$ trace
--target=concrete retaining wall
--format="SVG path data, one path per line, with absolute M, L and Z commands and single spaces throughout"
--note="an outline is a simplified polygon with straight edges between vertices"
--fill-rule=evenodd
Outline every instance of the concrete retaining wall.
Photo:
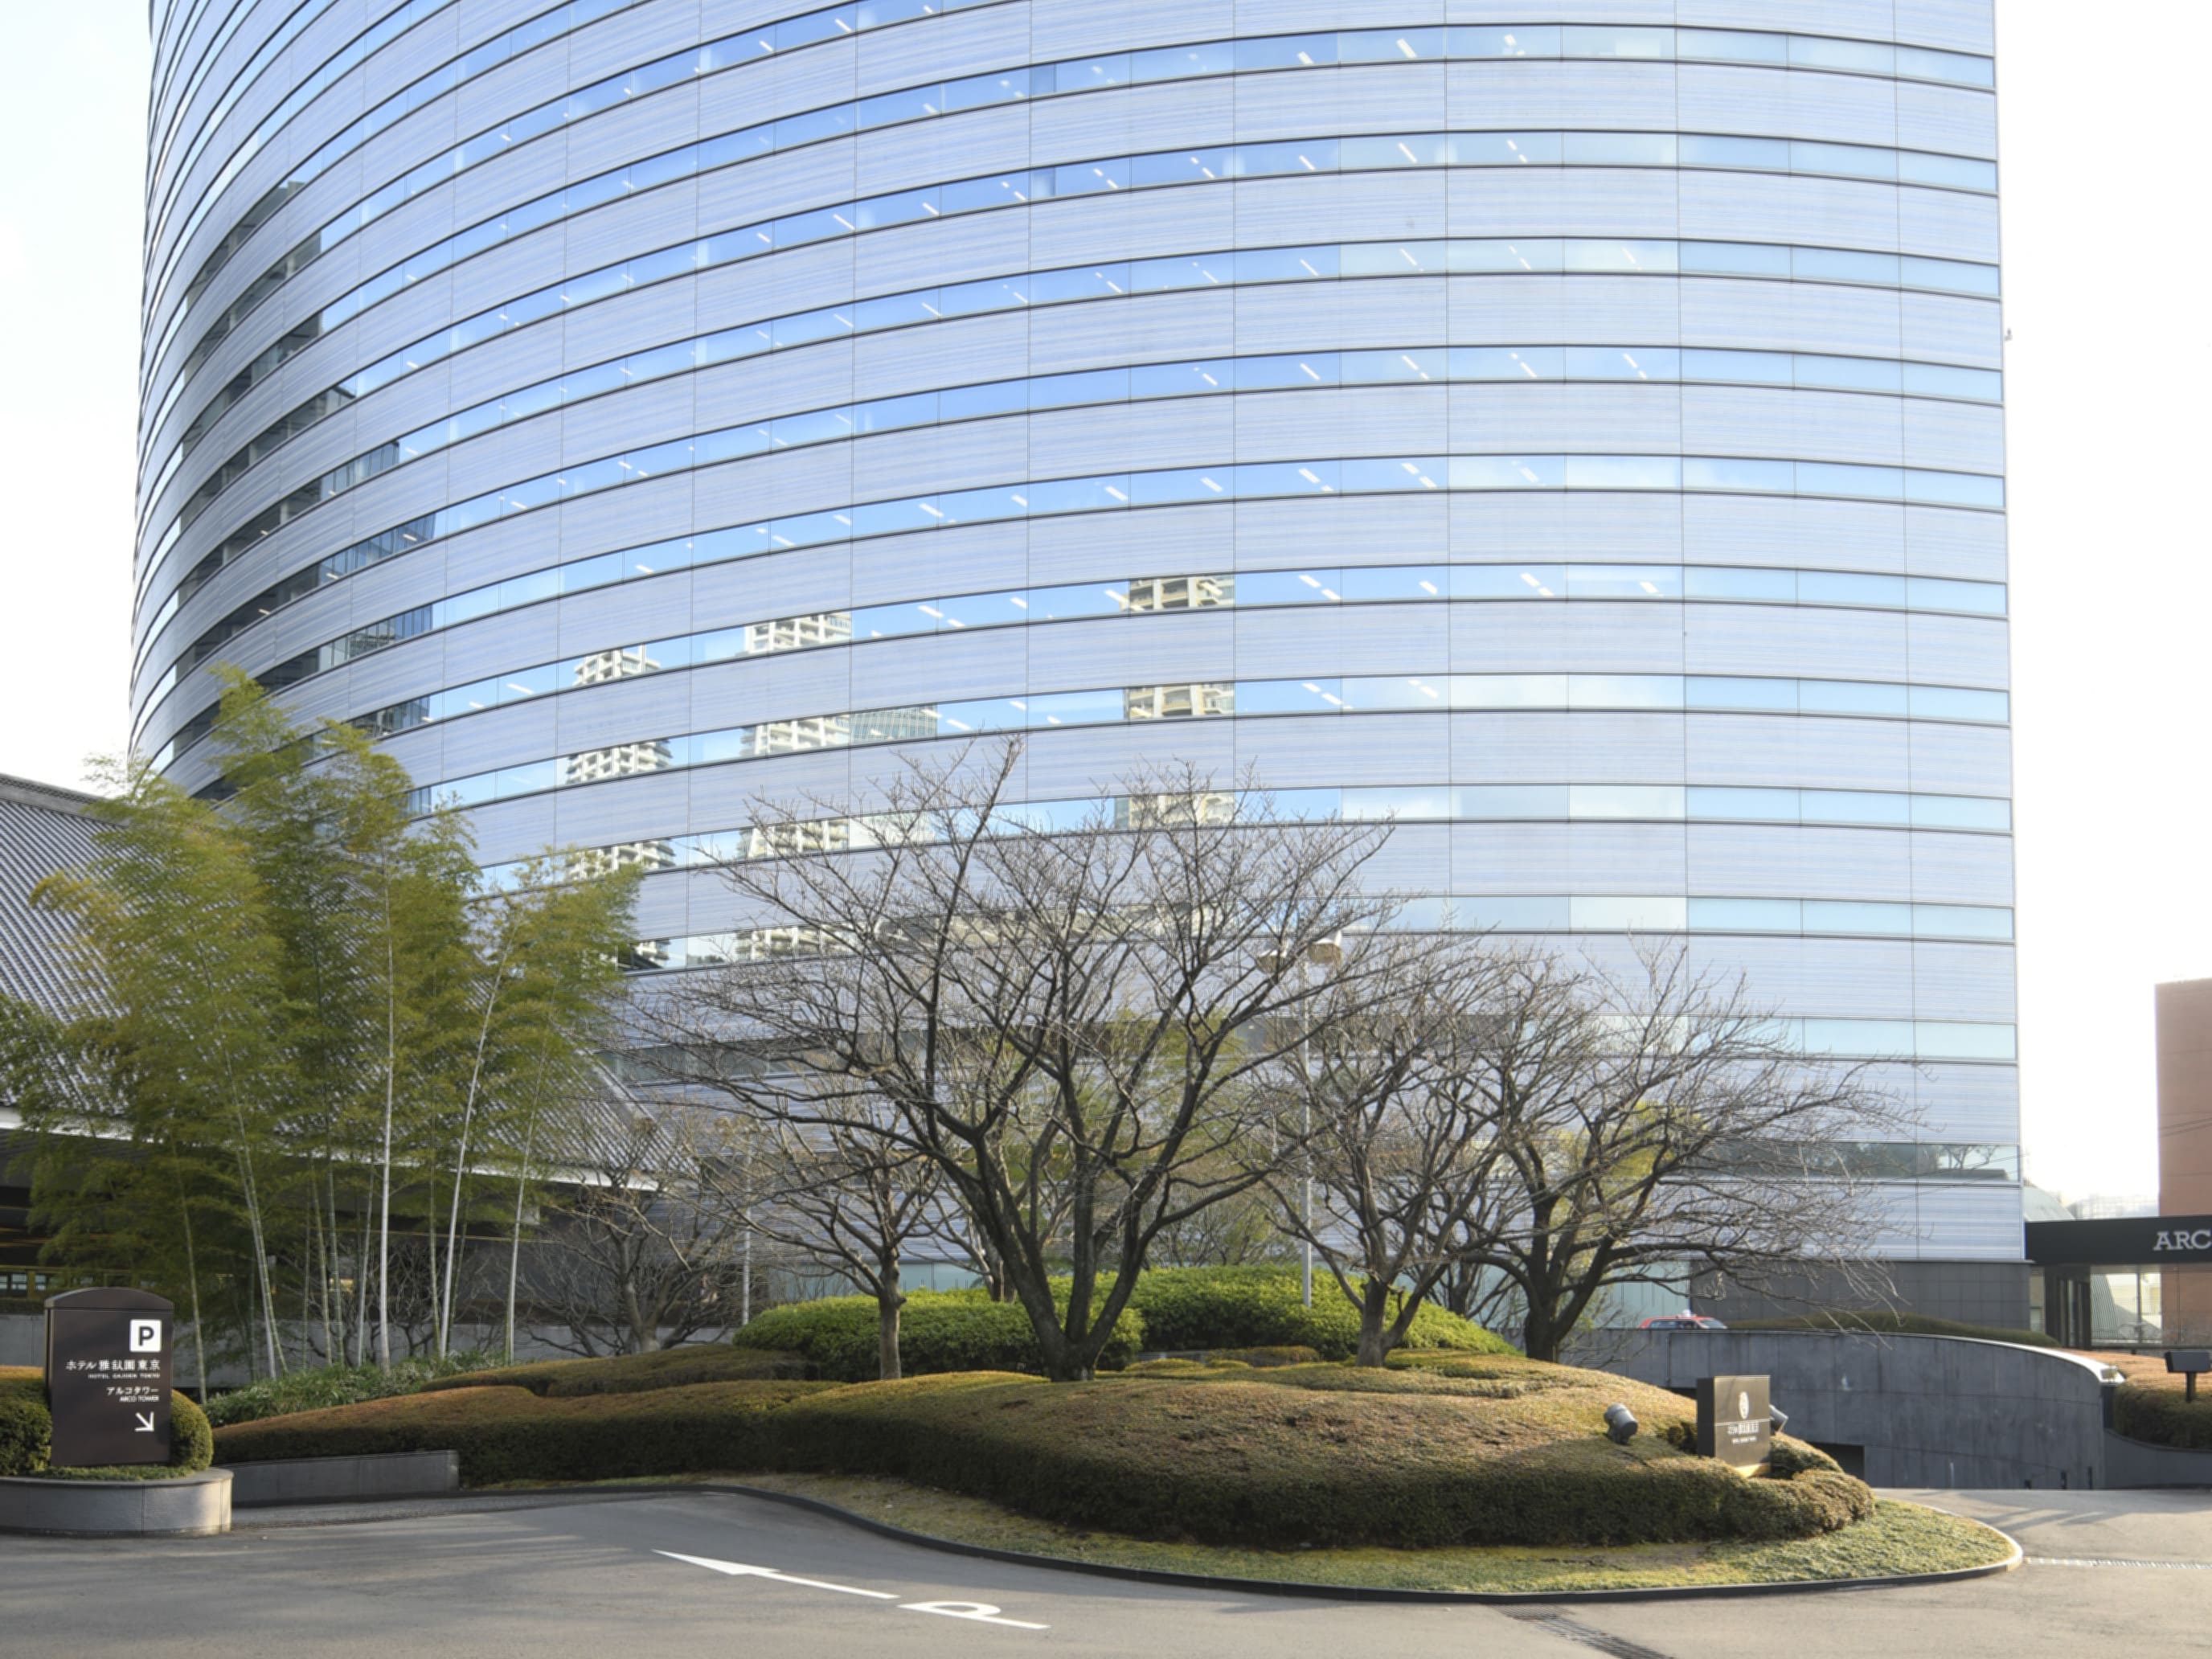
M 217 1468 L 171 1480 L 63 1480 L 17 1477 L 0 1478 L 0 1531 L 76 1536 L 208 1535 L 230 1530 L 232 1472 Z
M 2109 1465 L 2107 1388 L 2118 1374 L 2079 1356 L 2023 1346 L 1959 1338 L 1789 1331 L 1640 1331 L 1595 1333 L 1569 1358 L 1673 1389 L 1689 1392 L 1701 1377 L 1715 1375 L 1767 1375 L 1772 1402 L 1788 1414 L 1790 1435 L 1825 1445 L 1863 1449 L 1863 1477 L 1875 1486 L 1963 1488 L 2100 1488 L 2120 1483 Z
M 2212 1450 L 2189 1449 L 2154 1445 L 2108 1432 L 2106 1437 L 2106 1463 L 2111 1485 L 2116 1487 L 2212 1487 Z
M 452 1449 L 381 1455 L 337 1456 L 250 1462 L 233 1466 L 233 1502 L 240 1507 L 297 1503 L 343 1501 L 436 1494 L 458 1490 L 459 1486 L 459 1454 Z

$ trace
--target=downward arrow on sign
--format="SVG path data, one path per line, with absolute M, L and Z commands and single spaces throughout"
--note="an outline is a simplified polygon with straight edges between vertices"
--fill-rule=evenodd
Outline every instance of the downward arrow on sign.
M 152 1433 L 155 1430 L 155 1413 L 150 1412 L 142 1413 L 133 1413 L 137 1425 L 136 1431 Z

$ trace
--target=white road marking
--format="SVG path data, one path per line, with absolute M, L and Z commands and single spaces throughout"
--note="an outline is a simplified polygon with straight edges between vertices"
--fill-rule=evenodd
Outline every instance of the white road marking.
M 730 1576 L 762 1578 L 791 1585 L 896 1602 L 894 1594 L 787 1574 L 776 1569 L 659 1550 L 653 1553 Z M 899 1610 L 920 1612 L 1022 1629 L 1041 1631 L 1051 1628 L 1047 1625 L 1004 1617 L 997 1606 L 978 1602 L 946 1601 L 899 1603 Z
M 901 1604 L 901 1610 L 924 1612 L 1029 1630 L 1046 1630 L 1049 1626 L 1001 1617 L 998 1607 L 982 1603 L 941 1601 Z
M 859 1595 L 869 1598 L 896 1601 L 897 1597 L 893 1594 L 792 1576 L 769 1568 L 656 1550 L 656 1553 L 731 1576 L 760 1577 L 799 1586 Z

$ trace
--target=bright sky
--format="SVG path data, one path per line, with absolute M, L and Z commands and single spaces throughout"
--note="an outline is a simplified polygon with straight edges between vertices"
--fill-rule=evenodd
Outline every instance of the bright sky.
M 2204 687 L 2212 562 L 2190 501 L 2200 496 L 2208 426 L 2191 364 L 2209 368 L 2200 185 L 2202 64 L 2212 58 L 2212 9 L 2167 0 L 2126 9 L 2124 48 L 2050 0 L 1998 0 L 2007 304 L 2022 1078 L 2028 1175 L 2068 1195 L 2155 1192 L 2151 987 L 2166 979 L 2212 975 L 2212 896 L 2203 843 L 2212 815 L 2212 703 Z M 147 13 L 143 0 L 10 7 L 4 37 L 19 72 L 1 105 L 0 293 L 0 423 L 15 538 L 0 629 L 0 772 L 75 784 L 87 754 L 118 749 L 125 738 Z

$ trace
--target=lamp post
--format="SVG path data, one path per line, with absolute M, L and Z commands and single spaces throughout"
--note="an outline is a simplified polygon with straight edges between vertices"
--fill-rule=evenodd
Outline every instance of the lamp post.
M 1302 1302 L 1309 1309 L 1312 1304 L 1314 1249 L 1310 1237 L 1313 1184 L 1310 1149 L 1311 1116 L 1310 1043 L 1311 1020 L 1310 1006 L 1301 1000 L 1298 1051 L 1302 1088 L 1302 1189 L 1301 1193 L 1302 1267 Z M 1341 945 L 1334 939 L 1315 940 L 1297 952 L 1265 951 L 1255 957 L 1256 964 L 1264 973 L 1275 973 L 1295 963 L 1303 987 L 1308 984 L 1312 969 L 1334 968 L 1342 960 Z

